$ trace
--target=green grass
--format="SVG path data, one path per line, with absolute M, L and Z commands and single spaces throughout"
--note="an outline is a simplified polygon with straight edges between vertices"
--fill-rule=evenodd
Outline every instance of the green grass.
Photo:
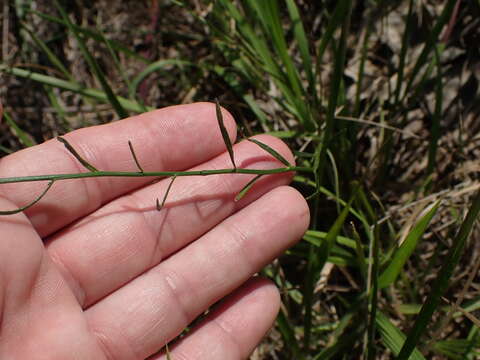
M 478 46 L 469 43 L 478 33 L 471 20 L 480 17 L 480 2 L 463 2 L 455 16 L 456 0 L 442 2 L 386 1 L 355 2 L 351 0 L 302 2 L 294 0 L 202 1 L 197 8 L 186 1 L 161 1 L 162 25 L 151 31 L 157 40 L 146 41 L 146 33 L 132 26 L 123 42 L 115 38 L 121 35 L 102 23 L 86 26 L 72 20 L 73 9 L 58 4 L 47 11 L 31 6 L 10 9 L 15 13 L 15 57 L 4 59 L 0 66 L 1 75 L 28 88 L 32 83 L 52 113 L 53 125 L 44 125 L 42 132 L 28 132 L 34 120 L 22 117 L 21 103 L 7 102 L 3 128 L 11 135 L 3 138 L 0 149 L 5 154 L 58 135 L 58 130 L 104 122 L 174 103 L 215 99 L 232 111 L 247 134 L 266 132 L 282 137 L 295 152 L 297 165 L 308 171 L 296 174 L 293 185 L 309 200 L 312 216 L 311 226 L 301 241 L 277 262 L 263 271 L 275 281 L 283 293 L 283 306 L 272 335 L 265 340 L 280 359 L 478 359 L 480 340 L 475 313 L 478 308 L 478 280 L 467 276 L 480 252 L 469 237 L 476 225 L 480 202 L 478 195 L 474 198 L 475 171 L 468 168 L 477 157 L 474 132 L 479 131 L 473 120 L 480 112 L 477 94 L 479 79 L 473 70 L 479 64 Z M 292 165 L 272 149 L 256 143 L 288 167 Z M 138 8 L 146 20 L 143 29 L 148 28 L 149 8 Z M 232 145 L 223 134 L 235 169 Z M 140 39 L 148 52 L 134 47 Z M 237 197 L 250 190 L 250 182 Z M 34 33 L 35 25 L 47 30 Z M 87 113 L 95 120 L 82 121 Z M 68 43 L 75 42 L 79 49 L 72 49 Z M 478 86 L 467 88 L 468 81 Z M 81 59 L 80 66 L 71 59 Z

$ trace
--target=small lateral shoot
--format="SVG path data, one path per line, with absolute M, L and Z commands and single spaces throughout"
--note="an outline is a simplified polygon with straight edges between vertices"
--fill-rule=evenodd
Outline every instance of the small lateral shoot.
M 234 159 L 233 147 L 227 130 L 224 124 L 223 116 L 222 114 L 220 105 L 218 99 L 215 100 L 216 108 L 216 115 L 219 127 L 224 141 L 231 160 L 234 169 L 236 169 L 236 165 Z
M 56 139 L 62 143 L 64 144 L 64 145 L 71 154 L 87 169 L 91 172 L 98 172 L 98 169 L 96 168 L 87 161 L 80 156 L 80 155 L 66 139 L 62 137 L 57 137 Z
M 135 152 L 132 144 L 130 140 L 128 140 L 128 142 L 129 148 L 133 158 L 136 165 L 139 170 L 140 173 L 144 173 L 144 171 L 139 162 Z
M 37 197 L 32 201 L 26 205 L 13 210 L 10 210 L 0 211 L 0 215 L 13 215 L 21 212 L 31 207 L 41 200 L 46 194 L 50 189 L 54 182 L 54 180 L 50 180 L 47 186 L 39 196 Z
M 175 179 L 176 179 L 176 176 L 173 176 L 171 179 L 161 203 L 160 204 L 158 197 L 156 200 L 156 209 L 159 211 L 161 211 L 165 204 L 167 198 L 169 194 L 171 188 Z
M 241 200 L 250 190 L 254 184 L 263 174 L 258 174 L 247 183 L 240 191 L 237 195 L 236 195 L 234 200 L 237 201 Z

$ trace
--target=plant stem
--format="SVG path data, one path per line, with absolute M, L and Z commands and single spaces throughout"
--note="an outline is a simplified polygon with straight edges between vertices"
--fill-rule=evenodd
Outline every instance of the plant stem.
M 0 178 L 0 184 L 40 181 L 55 181 L 71 179 L 75 179 L 97 177 L 143 177 L 194 176 L 203 176 L 221 174 L 237 173 L 238 174 L 260 174 L 265 175 L 282 173 L 294 171 L 297 172 L 313 172 L 309 167 L 295 167 L 287 167 L 263 170 L 255 169 L 241 169 L 243 168 L 229 169 L 203 170 L 187 171 L 169 171 L 147 172 L 130 172 L 108 171 L 96 171 L 81 173 L 57 174 L 41 175 L 14 177 Z

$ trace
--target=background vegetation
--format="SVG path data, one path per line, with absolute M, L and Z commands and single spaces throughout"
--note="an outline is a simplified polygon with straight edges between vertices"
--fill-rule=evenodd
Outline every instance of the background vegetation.
M 479 359 L 480 343 L 478 312 L 480 305 L 480 244 L 476 217 L 480 207 L 478 194 L 480 105 L 478 83 L 480 79 L 480 1 L 440 0 L 338 0 L 236 0 L 64 1 L 18 0 L 3 2 L 0 98 L 6 111 L 0 126 L 0 151 L 3 155 L 80 127 L 103 123 L 158 107 L 217 98 L 231 111 L 247 135 L 266 131 L 284 139 L 295 151 L 298 165 L 310 168 L 312 173 L 297 174 L 294 184 L 309 200 L 313 217 L 310 229 L 297 246 L 263 271 L 280 286 L 284 302 L 275 327 L 251 359 Z

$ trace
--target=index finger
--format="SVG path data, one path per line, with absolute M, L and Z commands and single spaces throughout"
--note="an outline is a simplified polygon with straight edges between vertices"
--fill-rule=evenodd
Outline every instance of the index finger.
M 215 105 L 211 103 L 198 103 L 168 107 L 129 118 L 113 123 L 73 131 L 65 136 L 80 155 L 99 170 L 110 171 L 138 171 L 127 142 L 132 142 L 137 157 L 144 171 L 173 171 L 182 170 L 199 164 L 225 151 L 225 145 L 218 127 L 215 112 Z M 152 178 L 93 178 L 66 180 L 56 183 L 39 203 L 26 210 L 26 214 L 41 236 L 47 236 L 79 218 L 97 209 L 103 204 L 121 195 L 151 182 Z M 51 140 L 44 143 L 7 156 L 0 160 L 0 177 L 5 177 L 83 172 L 87 171 L 61 143 L 55 140 Z M 46 184 L 37 182 L 0 184 L 0 196 L 8 199 L 20 207 L 28 203 L 42 192 Z M 232 117 L 227 111 L 222 110 L 225 125 L 233 142 L 236 135 L 236 127 Z

